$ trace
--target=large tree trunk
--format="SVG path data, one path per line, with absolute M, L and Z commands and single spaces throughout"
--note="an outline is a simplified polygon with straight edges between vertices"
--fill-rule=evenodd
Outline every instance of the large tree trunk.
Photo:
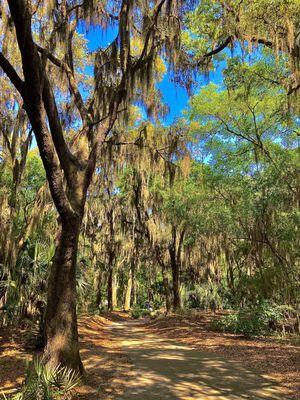
M 76 310 L 76 262 L 80 225 L 80 220 L 69 220 L 61 223 L 59 233 L 57 239 L 57 245 L 49 279 L 47 305 L 45 321 L 46 325 L 46 347 L 44 353 L 45 363 L 52 365 L 62 364 L 83 372 L 83 366 L 79 355 L 79 351 Z
M 161 263 L 162 269 L 163 282 L 165 299 L 166 309 L 166 313 L 169 314 L 171 310 L 171 297 L 169 283 L 167 270 L 165 265 Z
M 182 230 L 178 238 L 177 237 L 177 230 L 175 226 L 172 226 L 172 240 L 169 246 L 169 251 L 171 266 L 173 282 L 173 307 L 175 312 L 181 310 L 180 286 L 180 274 L 181 258 L 181 254 L 185 233 L 185 229 Z
M 173 282 L 173 307 L 175 312 L 181 309 L 180 289 L 180 280 L 179 267 L 177 262 L 172 260 L 171 261 L 172 274 Z
M 109 272 L 108 274 L 107 291 L 108 311 L 112 311 L 116 308 L 117 304 L 117 287 L 118 289 L 117 282 L 117 277 L 113 267 L 111 267 Z
M 132 271 L 130 268 L 128 280 L 127 283 L 127 285 L 125 293 L 124 308 L 125 312 L 126 311 L 130 310 L 131 306 L 131 302 L 132 284 Z
M 96 305 L 99 310 L 102 306 L 102 276 L 103 274 L 101 270 L 100 270 L 98 274 L 97 280 L 97 284 Z
M 118 284 L 117 277 L 117 273 L 115 270 L 113 274 L 112 285 L 112 309 L 115 310 L 118 304 L 117 298 Z
M 173 294 L 173 307 L 175 312 L 179 310 L 180 310 L 181 306 L 180 291 L 180 282 L 179 263 L 177 259 L 176 248 L 176 230 L 173 226 L 172 229 L 172 241 L 169 247 L 169 251 L 170 259 L 172 274 L 173 286 L 172 284 Z
M 110 269 L 108 273 L 107 288 L 107 295 L 108 309 L 109 311 L 113 311 L 114 307 L 113 300 L 113 284 L 114 286 L 113 277 L 113 269 L 111 266 Z
M 132 282 L 131 300 L 131 305 L 134 306 L 136 305 L 137 301 L 137 290 L 136 273 L 136 268 L 135 261 L 134 261 L 131 266 Z

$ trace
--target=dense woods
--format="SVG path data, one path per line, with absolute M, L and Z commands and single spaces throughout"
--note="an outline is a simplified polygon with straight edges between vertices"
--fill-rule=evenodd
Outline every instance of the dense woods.
M 215 329 L 255 336 L 283 333 L 300 333 L 299 199 L 299 108 L 300 6 L 298 0 L 191 1 L 169 0 L 151 1 L 1 0 L 0 8 L 0 327 L 27 329 L 36 347 L 43 351 L 38 368 L 52 367 L 75 387 L 78 374 L 85 372 L 80 356 L 77 326 L 77 315 L 98 315 L 105 311 L 124 310 L 136 318 L 196 310 L 227 311 L 216 323 Z M 168 110 L 162 85 L 167 76 L 174 88 L 187 91 L 189 99 L 184 111 L 171 123 L 165 123 Z M 106 32 L 113 32 L 113 39 L 103 46 Z M 213 78 L 217 70 L 222 77 L 217 83 Z M 91 36 L 97 50 L 89 48 Z

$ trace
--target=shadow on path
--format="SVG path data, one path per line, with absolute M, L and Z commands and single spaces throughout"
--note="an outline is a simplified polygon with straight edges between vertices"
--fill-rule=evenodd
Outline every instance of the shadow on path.
M 282 393 L 275 383 L 246 368 L 240 363 L 220 357 L 215 354 L 196 350 L 171 340 L 162 339 L 155 335 L 145 332 L 138 320 L 119 323 L 114 323 L 111 328 L 112 340 L 121 341 L 123 350 L 129 357 L 133 365 L 131 377 L 127 380 L 125 393 L 116 399 L 121 400 L 137 399 L 142 400 L 157 400 L 161 399 L 184 400 L 192 399 L 207 400 L 284 400 Z

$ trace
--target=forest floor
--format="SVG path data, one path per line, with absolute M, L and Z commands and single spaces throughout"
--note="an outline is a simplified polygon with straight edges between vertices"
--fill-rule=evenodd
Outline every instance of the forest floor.
M 144 324 L 144 328 L 149 332 L 156 335 L 160 338 L 167 338 L 183 344 L 198 351 L 202 351 L 219 356 L 228 362 L 235 361 L 252 370 L 257 374 L 276 383 L 283 395 L 283 400 L 300 400 L 300 346 L 299 337 L 288 337 L 280 339 L 276 338 L 262 338 L 248 339 L 240 335 L 229 334 L 220 332 L 216 332 L 211 329 L 212 321 L 220 316 L 202 312 L 191 316 L 183 316 L 173 315 L 157 319 Z M 257 398 L 253 396 L 253 400 Z M 241 396 L 240 399 L 245 398 Z
M 84 383 L 76 392 L 74 399 L 83 400 L 172 399 L 239 400 L 243 399 L 260 400 L 265 399 L 300 400 L 300 347 L 287 340 L 264 339 L 248 340 L 240 336 L 214 332 L 210 330 L 211 314 L 200 313 L 197 317 L 177 316 L 161 317 L 154 320 L 132 320 L 122 312 L 100 316 L 85 316 L 80 318 L 79 325 L 82 358 L 86 371 Z M 32 356 L 29 351 L 24 350 L 24 339 L 20 332 L 14 334 L 0 331 L 0 387 L 6 394 L 22 382 L 26 360 Z
M 72 397 L 75 400 L 105 400 L 116 399 L 125 386 L 126 378 L 130 371 L 130 364 L 125 354 L 120 351 L 119 341 L 111 336 L 111 328 L 115 323 L 127 320 L 128 316 L 124 313 L 112 313 L 101 316 L 81 316 L 78 323 L 81 356 L 85 369 L 85 376 L 83 380 L 83 384 L 78 388 Z M 39 352 L 33 351 L 28 348 L 27 330 L 0 330 L 0 400 L 4 394 L 8 398 L 12 394 L 20 387 L 24 380 L 24 375 L 27 363 L 31 360 L 33 355 L 38 356 Z

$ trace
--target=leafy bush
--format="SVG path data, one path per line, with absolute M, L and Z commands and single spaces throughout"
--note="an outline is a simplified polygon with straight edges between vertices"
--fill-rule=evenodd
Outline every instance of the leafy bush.
M 263 302 L 254 307 L 248 308 L 240 308 L 236 313 L 224 316 L 213 325 L 218 330 L 226 332 L 242 334 L 249 337 L 254 336 L 264 335 L 268 333 L 283 320 L 283 310 L 281 306 L 274 305 L 267 302 Z
M 187 308 L 192 309 L 196 308 L 204 310 L 207 309 L 215 310 L 223 307 L 223 300 L 216 285 L 195 285 L 194 289 L 187 292 L 186 297 L 186 304 Z
M 150 310 L 149 310 L 138 305 L 137 305 L 132 309 L 131 314 L 131 316 L 135 319 L 141 318 L 144 317 L 150 316 L 151 314 Z
M 59 365 L 53 368 L 46 367 L 39 359 L 28 365 L 25 380 L 23 385 L 18 393 L 13 395 L 9 400 L 66 400 L 70 398 L 70 393 L 80 382 L 80 375 L 75 371 L 66 367 L 62 367 Z

